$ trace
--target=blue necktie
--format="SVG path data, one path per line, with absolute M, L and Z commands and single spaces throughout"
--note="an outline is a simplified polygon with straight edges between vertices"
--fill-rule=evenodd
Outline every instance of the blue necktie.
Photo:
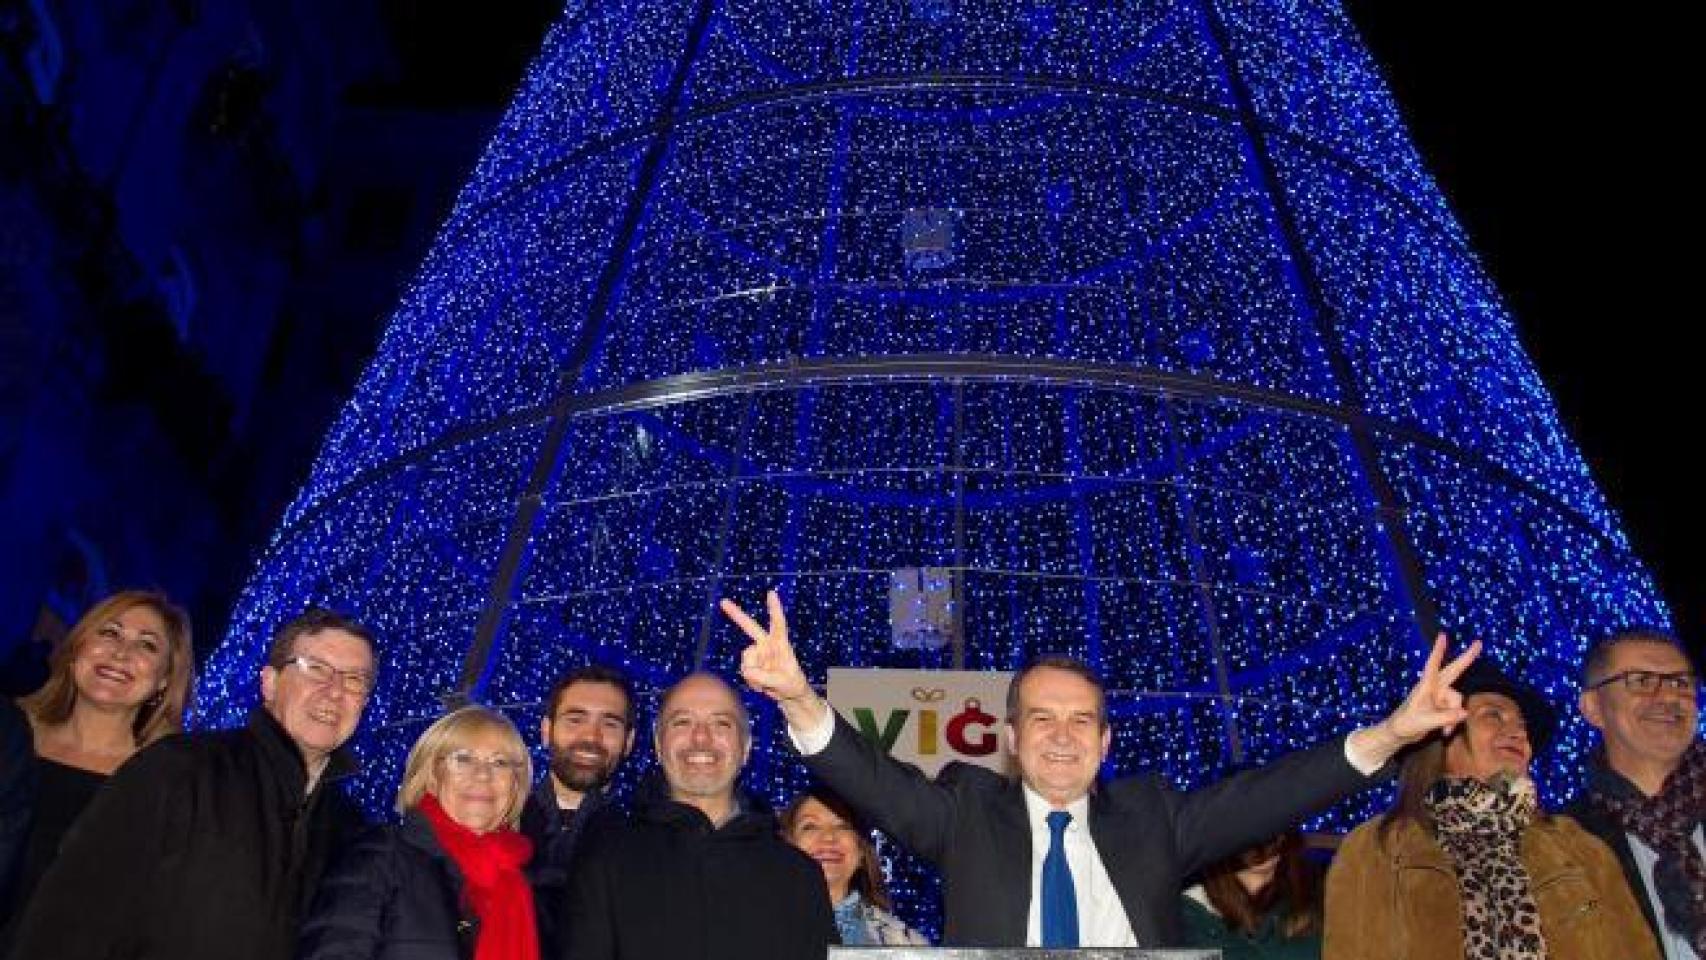
M 1041 946 L 1047 948 L 1075 948 L 1079 946 L 1079 934 L 1075 886 L 1065 852 L 1064 834 L 1072 815 L 1065 811 L 1052 811 L 1045 817 L 1050 830 L 1050 843 L 1043 863 L 1041 882 Z

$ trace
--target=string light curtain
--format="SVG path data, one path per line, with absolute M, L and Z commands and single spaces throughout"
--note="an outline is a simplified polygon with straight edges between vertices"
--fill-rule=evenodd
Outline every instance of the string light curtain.
M 197 707 L 203 726 L 235 725 L 252 703 L 267 633 L 307 603 L 329 604 L 372 622 L 383 638 L 384 672 L 361 737 L 363 803 L 386 808 L 408 744 L 449 695 L 512 706 L 525 730 L 550 679 L 589 659 L 625 665 L 649 691 L 701 666 L 732 675 L 741 643 L 712 607 L 724 595 L 755 605 L 768 586 L 784 591 L 806 670 L 820 682 L 830 665 L 1009 669 L 1039 651 L 1085 656 L 1107 676 L 1117 734 L 1109 772 L 1151 768 L 1189 786 L 1231 763 L 1265 759 L 1381 714 L 1400 698 L 1434 629 L 1486 639 L 1502 663 L 1566 706 L 1585 641 L 1609 628 L 1667 622 L 1663 605 L 1564 431 L 1495 291 L 1403 131 L 1389 93 L 1338 5 L 1297 0 L 602 0 L 570 3 L 549 35 L 241 599 L 230 633 L 207 667 Z M 750 785 L 775 801 L 802 785 L 771 710 L 759 707 Z M 1540 778 L 1551 799 L 1571 792 L 1585 730 L 1571 719 Z M 901 863 L 902 902 L 927 917 L 926 875 Z M 1369 814 L 1379 797 L 1344 803 L 1314 825 L 1340 829 Z M 902 629 L 891 611 L 934 611 Z M 890 604 L 897 581 L 927 592 Z

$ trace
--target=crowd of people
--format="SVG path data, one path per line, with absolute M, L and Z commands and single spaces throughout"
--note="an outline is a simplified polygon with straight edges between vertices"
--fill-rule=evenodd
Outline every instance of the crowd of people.
M 1698 735 L 1697 674 L 1673 637 L 1639 630 L 1603 638 L 1586 657 L 1577 709 L 1599 735 L 1578 801 L 1561 813 L 1540 809 L 1528 770 L 1559 725 L 1551 702 L 1498 670 L 1474 643 L 1453 658 L 1439 638 L 1408 695 L 1383 721 L 1185 793 L 1151 773 L 1101 779 L 1113 735 L 1100 678 L 1086 663 L 1042 656 L 1013 675 L 1002 734 L 1017 775 L 952 763 L 933 779 L 890 757 L 833 712 L 799 667 L 780 600 L 770 593 L 763 622 L 727 600 L 722 610 L 747 638 L 739 680 L 775 704 L 814 786 L 776 815 L 740 785 L 753 743 L 748 709 L 730 679 L 694 672 L 662 691 L 649 730 L 658 769 L 620 803 L 606 792 L 642 730 L 635 692 L 623 673 L 597 664 L 571 669 L 546 696 L 536 745 L 549 767 L 535 780 L 528 739 L 499 711 L 468 705 L 431 722 L 409 751 L 390 824 L 368 825 L 338 785 L 356 769 L 347 747 L 384 665 L 374 636 L 357 621 L 314 608 L 277 629 L 257 678 L 261 703 L 241 730 L 181 733 L 193 666 L 189 618 L 161 594 L 124 591 L 92 607 L 56 649 L 45 686 L 15 703 L 0 697 L 0 958 L 266 958 L 441 960 L 811 960 L 831 946 L 929 945 L 896 914 L 873 841 L 876 831 L 935 865 L 942 879 L 944 946 L 1216 948 L 1228 959 L 1706 958 L 1706 778 Z M 1297 830 L 1304 818 L 1397 773 L 1393 808 L 1349 833 L 1325 872 Z

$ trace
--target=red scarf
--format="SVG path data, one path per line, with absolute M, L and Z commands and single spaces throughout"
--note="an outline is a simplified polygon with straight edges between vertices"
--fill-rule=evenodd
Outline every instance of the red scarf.
M 426 793 L 418 804 L 435 836 L 460 871 L 465 883 L 464 895 L 479 921 L 474 960 L 539 960 L 539 950 L 531 887 L 520 869 L 532 857 L 532 841 L 507 826 L 481 835 L 453 821 L 433 793 Z

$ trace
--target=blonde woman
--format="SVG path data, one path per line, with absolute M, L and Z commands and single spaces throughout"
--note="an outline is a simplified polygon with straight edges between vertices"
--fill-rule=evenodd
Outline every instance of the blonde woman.
M 309 960 L 459 960 L 535 960 L 539 956 L 533 897 L 522 869 L 531 856 L 531 843 L 515 829 L 531 782 L 531 763 L 525 746 L 510 720 L 482 706 L 461 708 L 431 724 L 410 751 L 395 806 L 404 822 L 377 828 L 351 849 L 321 883 L 313 912 L 303 929 L 299 957 Z
M 5 778 L 35 776 L 29 833 L 23 845 L 11 902 L 0 906 L 0 916 L 16 916 L 57 854 L 62 839 L 103 783 L 137 751 L 164 736 L 180 731 L 194 668 L 189 616 L 161 593 L 128 589 L 102 600 L 83 615 L 51 653 L 49 678 L 39 690 L 17 701 L 31 727 L 34 755 L 32 769 L 0 771 Z

